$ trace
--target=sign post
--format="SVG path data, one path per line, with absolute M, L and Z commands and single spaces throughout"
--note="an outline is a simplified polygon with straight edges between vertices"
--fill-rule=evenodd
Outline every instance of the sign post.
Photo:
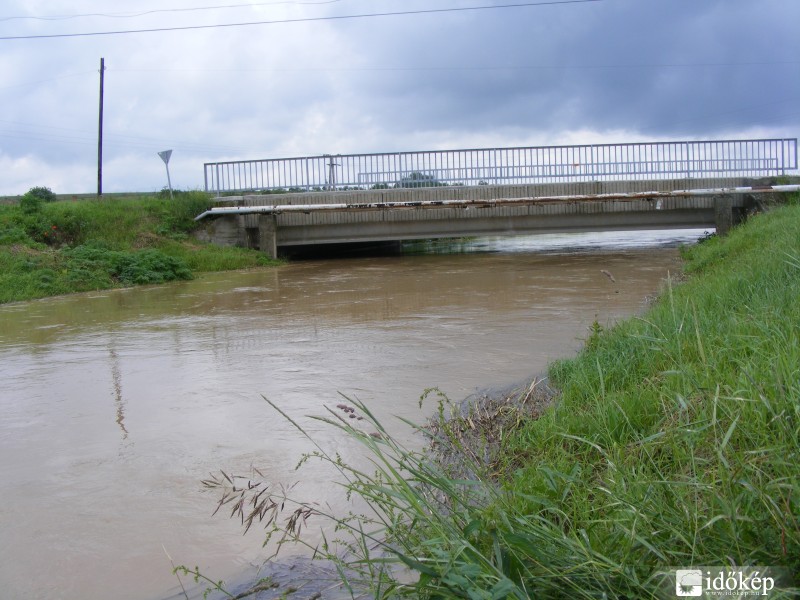
M 158 154 L 161 158 L 165 164 L 167 173 L 168 183 L 170 194 L 170 199 L 173 200 L 173 193 L 171 185 L 171 182 L 168 165 L 172 153 L 172 149 L 164 151 L 158 152 Z

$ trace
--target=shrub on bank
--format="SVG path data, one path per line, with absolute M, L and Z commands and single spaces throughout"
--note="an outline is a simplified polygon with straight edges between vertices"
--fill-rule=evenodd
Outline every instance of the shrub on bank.
M 126 285 L 162 283 L 169 281 L 191 279 L 192 275 L 187 265 L 181 260 L 166 255 L 158 250 L 150 249 L 133 252 L 116 251 L 97 245 L 84 245 L 65 252 L 67 269 L 74 273 L 88 273 L 99 272 L 107 274 L 111 281 Z
M 29 214 L 38 211 L 45 202 L 54 202 L 56 199 L 56 194 L 46 187 L 33 187 L 20 198 L 20 207 L 24 213 L 28 213 Z

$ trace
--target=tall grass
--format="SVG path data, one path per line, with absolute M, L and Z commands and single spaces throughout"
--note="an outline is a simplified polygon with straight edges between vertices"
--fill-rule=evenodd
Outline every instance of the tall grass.
M 659 301 L 644 315 L 605 331 L 595 330 L 584 350 L 574 359 L 556 362 L 550 369 L 551 380 L 561 391 L 556 404 L 536 419 L 520 418 L 501 436 L 499 450 L 469 446 L 456 432 L 473 415 L 449 414 L 442 403 L 436 427 L 419 429 L 437 449 L 433 456 L 405 448 L 389 436 L 364 405 L 355 403 L 363 422 L 343 418 L 334 411 L 323 420 L 365 444 L 373 469 L 362 471 L 319 449 L 314 455 L 339 469 L 347 490 L 367 500 L 371 513 L 347 518 L 323 513 L 312 503 L 295 503 L 288 519 L 280 517 L 283 501 L 250 480 L 245 485 L 225 476 L 206 483 L 224 489 L 222 500 L 249 525 L 263 519 L 286 540 L 303 540 L 298 525 L 315 516 L 334 520 L 342 536 L 338 547 L 328 540 L 315 550 L 374 583 L 374 595 L 443 598 L 660 598 L 665 570 L 701 565 L 765 565 L 800 573 L 800 235 L 800 207 L 790 206 L 753 219 L 724 238 L 713 238 L 685 251 L 687 282 L 668 282 Z M 460 465 L 434 459 L 442 454 L 460 456 Z

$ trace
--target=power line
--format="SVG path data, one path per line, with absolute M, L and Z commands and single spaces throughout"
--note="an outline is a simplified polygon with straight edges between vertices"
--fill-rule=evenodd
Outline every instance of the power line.
M 253 3 L 187 8 L 170 8 L 128 13 L 86 13 L 70 15 L 57 15 L 45 16 L 25 15 L 6 17 L 0 17 L 0 22 L 15 20 L 31 20 L 54 21 L 93 17 L 114 18 L 122 19 L 133 18 L 161 13 L 194 12 L 235 8 L 286 5 L 323 5 L 337 3 L 343 0 L 326 0 L 310 1 L 288 0 L 280 0 L 273 2 Z
M 550 0 L 544 1 L 512 4 L 432 9 L 423 9 L 407 11 L 396 11 L 377 13 L 367 13 L 348 15 L 313 17 L 260 21 L 206 25 L 183 26 L 125 30 L 93 32 L 30 35 L 18 36 L 1 36 L 0 40 L 44 39 L 99 36 L 195 30 L 241 27 L 245 26 L 266 25 L 362 19 L 380 17 L 391 17 L 412 15 L 450 13 L 512 8 L 583 4 L 593 2 L 600 2 L 604 0 Z
M 109 68 L 105 70 L 121 73 L 164 73 L 189 72 L 252 73 L 269 72 L 286 73 L 299 72 L 407 72 L 486 71 L 581 70 L 683 68 L 753 67 L 764 66 L 795 65 L 800 64 L 799 60 L 778 60 L 774 61 L 672 63 L 604 64 L 544 65 L 516 65 L 456 66 L 360 67 L 286 67 L 264 68 L 159 68 L 145 69 Z M 0 91 L 40 84 L 67 78 L 97 73 L 95 71 L 85 71 L 64 74 L 50 78 L 0 86 Z
M 57 143 L 84 143 L 89 144 L 96 143 L 96 139 L 87 136 L 85 129 L 80 129 L 28 123 L 16 121 L 0 120 L 0 125 L 4 124 L 10 127 L 4 129 L 0 128 L 0 137 L 33 141 L 43 141 Z M 176 141 L 172 139 L 153 138 L 115 133 L 106 133 L 104 137 L 108 146 L 150 149 L 168 144 L 172 144 L 179 149 L 198 152 L 228 152 L 235 151 L 236 147 L 230 146 L 191 141 Z
M 0 91 L 19 87 L 23 87 L 31 85 L 35 85 L 43 83 L 47 83 L 53 81 L 66 78 L 79 76 L 88 74 L 89 73 L 95 73 L 95 71 L 85 71 L 79 72 L 69 73 L 57 76 L 47 79 L 32 81 L 21 83 L 3 86 L 0 87 Z
M 189 142 L 185 143 L 172 140 L 168 141 L 144 138 L 140 141 L 132 141 L 120 138 L 133 137 L 129 136 L 110 134 L 104 136 L 104 147 L 119 149 L 137 149 L 153 151 L 167 143 L 173 145 L 176 150 L 197 153 L 227 153 L 234 152 L 238 149 L 230 146 L 208 146 Z M 83 145 L 97 147 L 97 138 L 23 131 L 13 130 L 0 130 L 0 138 L 20 140 L 27 142 L 43 142 L 48 144 Z
M 285 67 L 263 68 L 214 68 L 172 69 L 168 68 L 138 69 L 116 68 L 115 72 L 133 73 L 140 72 L 213 72 L 236 73 L 271 72 L 404 72 L 424 71 L 439 72 L 452 71 L 559 70 L 628 69 L 685 68 L 702 68 L 791 65 L 800 64 L 800 60 L 779 60 L 771 61 L 716 62 L 680 63 L 599 64 L 525 65 L 450 66 L 366 67 Z

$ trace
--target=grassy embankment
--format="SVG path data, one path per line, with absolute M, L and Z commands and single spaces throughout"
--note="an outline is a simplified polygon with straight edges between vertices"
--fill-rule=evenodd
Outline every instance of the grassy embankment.
M 317 454 L 340 470 L 352 491 L 364 497 L 375 510 L 373 517 L 332 518 L 350 534 L 345 562 L 376 584 L 375 595 L 398 593 L 430 598 L 655 598 L 658 571 L 701 565 L 768 565 L 800 572 L 800 260 L 800 208 L 796 197 L 790 205 L 754 218 L 724 238 L 712 238 L 684 251 L 686 281 L 670 284 L 646 314 L 606 330 L 594 329 L 578 357 L 551 365 L 551 381 L 561 392 L 555 404 L 535 420 L 521 415 L 485 420 L 479 415 L 437 423 L 435 444 L 459 449 L 466 463 L 457 470 L 400 446 L 371 417 L 365 405 L 352 402 L 377 434 L 348 419 L 323 419 L 365 443 L 379 471 L 360 472 L 319 448 Z M 272 535 L 295 535 L 308 516 L 322 513 L 314 503 L 299 503 L 286 523 L 276 512 L 282 501 L 265 494 L 264 488 L 231 490 L 221 478 L 210 485 L 225 488 L 227 501 L 258 494 L 255 504 L 238 506 L 247 526 L 263 516 Z M 382 569 L 393 562 L 419 575 L 414 584 L 400 583 Z M 479 425 L 500 450 L 485 453 L 473 443 Z M 336 561 L 343 556 L 326 543 L 320 551 Z M 464 446 L 462 432 L 473 429 L 472 445 Z M 477 476 L 464 481 L 465 471 Z
M 174 201 L 162 195 L 106 199 L 87 199 L 71 201 L 53 201 L 53 194 L 43 188 L 33 188 L 19 203 L 0 206 L 0 303 L 39 298 L 69 293 L 192 278 L 194 273 L 244 268 L 272 264 L 263 254 L 252 250 L 221 248 L 199 243 L 189 235 L 198 226 L 192 219 L 210 205 L 209 196 L 202 192 L 176 192 Z

